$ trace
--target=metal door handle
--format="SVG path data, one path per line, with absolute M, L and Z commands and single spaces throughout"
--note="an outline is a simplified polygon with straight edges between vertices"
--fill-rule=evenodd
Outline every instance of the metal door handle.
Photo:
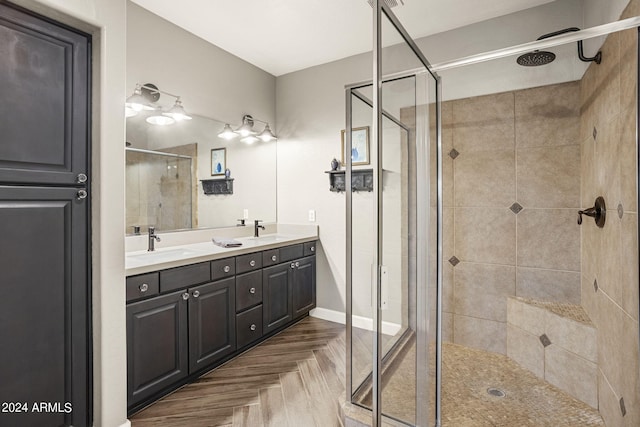
M 144 284 L 140 285 L 139 289 L 141 293 L 143 293 L 147 291 L 149 286 L 148 285 L 147 283 L 142 283 Z
M 225 273 L 231 272 L 230 271 L 230 266 L 226 265 L 228 266 L 224 266 L 224 269 L 223 269 Z
M 189 293 L 187 292 L 183 293 L 182 296 L 183 300 L 188 300 L 189 298 Z
M 251 331 L 255 331 L 256 330 L 256 326 L 255 324 L 251 324 L 250 329 Z
M 194 298 L 198 298 L 200 296 L 200 292 L 197 290 L 193 292 L 193 296 Z
M 256 289 L 257 288 L 253 287 L 251 288 L 250 288 L 249 292 L 251 293 L 249 294 L 254 294 L 256 293 Z
M 76 196 L 77 200 L 81 200 L 87 198 L 88 194 L 86 190 L 84 189 L 80 189 L 79 191 L 78 189 Z

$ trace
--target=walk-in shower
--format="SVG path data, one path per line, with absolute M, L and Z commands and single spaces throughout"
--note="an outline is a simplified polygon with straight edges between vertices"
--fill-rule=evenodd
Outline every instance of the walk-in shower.
M 549 426 L 631 426 L 639 419 L 638 372 L 638 256 L 637 77 L 639 17 L 576 32 L 571 28 L 530 43 L 431 66 L 388 9 L 378 4 L 373 81 L 346 86 L 347 130 L 371 127 L 370 166 L 354 166 L 347 160 L 347 183 L 354 169 L 369 169 L 376 184 L 372 193 L 347 191 L 347 419 L 378 426 L 384 421 L 396 425 L 443 426 L 459 427 L 532 425 Z M 583 65 L 576 55 L 565 55 L 575 42 L 600 36 L 607 37 L 599 52 Z M 532 51 L 550 51 L 544 76 L 537 67 L 521 68 L 515 59 Z M 598 197 L 606 201 L 606 222 L 602 228 L 590 219 L 578 224 L 578 212 L 596 214 Z

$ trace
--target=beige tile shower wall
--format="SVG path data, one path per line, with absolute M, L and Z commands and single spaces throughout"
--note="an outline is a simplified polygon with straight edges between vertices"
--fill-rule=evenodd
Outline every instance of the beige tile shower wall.
M 600 65 L 592 64 L 583 77 L 581 87 L 581 111 L 582 207 L 590 207 L 597 196 L 603 196 L 608 207 L 605 228 L 597 228 L 591 220 L 581 226 L 582 238 L 581 254 L 582 260 L 582 304 L 598 329 L 598 383 L 599 409 L 608 427 L 640 426 L 640 392 L 638 358 L 638 250 L 637 245 L 636 130 L 637 30 L 629 30 L 609 35 L 602 48 L 603 60 Z M 623 18 L 640 15 L 640 6 L 638 0 L 632 0 L 623 14 Z
M 443 108 L 443 186 L 453 197 L 444 197 L 444 259 L 448 260 L 444 276 L 444 335 L 457 343 L 500 353 L 506 353 L 506 316 L 508 295 L 548 301 L 580 303 L 580 231 L 575 221 L 580 202 L 580 82 L 566 83 L 446 102 Z

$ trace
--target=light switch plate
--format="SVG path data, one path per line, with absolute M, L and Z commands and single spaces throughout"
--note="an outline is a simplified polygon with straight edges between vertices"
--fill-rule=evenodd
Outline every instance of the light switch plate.
M 311 209 L 308 213 L 308 221 L 311 222 L 315 222 L 316 220 L 316 214 L 315 210 Z

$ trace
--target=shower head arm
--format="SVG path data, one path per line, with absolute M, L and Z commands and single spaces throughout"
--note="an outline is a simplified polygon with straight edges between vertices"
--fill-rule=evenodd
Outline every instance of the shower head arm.
M 596 64 L 600 64 L 602 59 L 602 54 L 599 50 L 594 57 L 585 57 L 583 50 L 583 43 L 582 39 L 577 41 L 578 49 L 578 56 L 581 61 L 586 62 L 595 62 Z M 537 40 L 540 40 L 553 37 L 571 32 L 577 32 L 581 30 L 577 27 L 572 27 L 560 30 L 540 36 Z

